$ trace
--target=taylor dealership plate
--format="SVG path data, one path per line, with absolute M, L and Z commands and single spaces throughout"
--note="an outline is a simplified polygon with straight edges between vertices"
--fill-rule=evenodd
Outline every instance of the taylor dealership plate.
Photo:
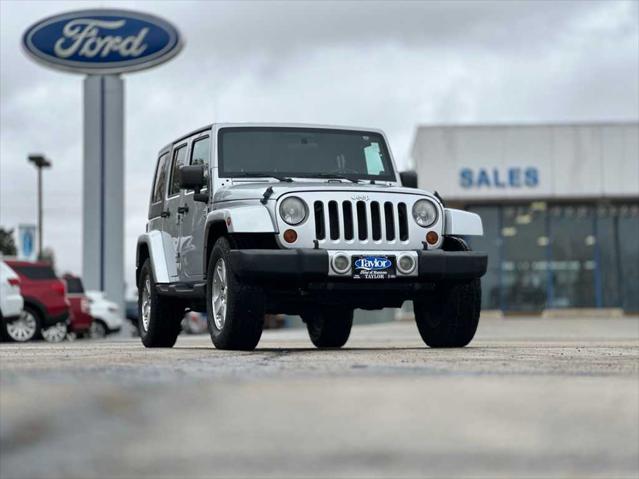
M 396 273 L 395 266 L 395 256 L 365 255 L 367 256 L 352 256 L 352 263 L 353 279 L 363 279 L 380 280 L 394 278 Z

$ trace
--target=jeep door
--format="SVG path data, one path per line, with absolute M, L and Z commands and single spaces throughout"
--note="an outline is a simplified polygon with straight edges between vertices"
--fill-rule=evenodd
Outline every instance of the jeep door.
M 180 225 L 179 253 L 181 262 L 180 281 L 190 281 L 199 280 L 204 277 L 204 240 L 207 211 L 207 203 L 194 201 L 194 190 L 182 190 L 182 203 L 184 211 Z M 206 174 L 208 179 L 212 143 L 210 131 L 207 130 L 192 138 L 188 165 L 204 165 Z M 208 184 L 200 193 L 206 193 L 210 191 Z
M 182 276 L 181 270 L 180 251 L 179 245 L 180 237 L 180 225 L 183 218 L 182 211 L 182 192 L 180 188 L 179 168 L 186 165 L 188 146 L 187 141 L 174 146 L 172 152 L 172 158 L 166 199 L 164 203 L 163 222 L 163 231 L 171 240 L 172 251 L 175 252 L 175 261 L 178 277 Z
M 170 172 L 171 160 L 171 147 L 169 146 L 161 151 L 158 158 L 153 186 L 151 194 L 148 218 L 148 231 L 159 231 L 162 236 L 163 252 L 169 273 L 169 278 L 173 281 L 177 280 L 177 272 L 175 268 L 175 259 L 176 253 L 172 239 L 170 235 L 164 232 L 164 225 L 167 219 L 168 210 L 165 210 L 166 194 Z

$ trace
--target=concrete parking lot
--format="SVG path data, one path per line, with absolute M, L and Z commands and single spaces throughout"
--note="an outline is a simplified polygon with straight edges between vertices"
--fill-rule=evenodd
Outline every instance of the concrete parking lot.
M 145 350 L 137 340 L 82 341 L 60 344 L 0 345 L 0 478 L 178 477 L 426 477 L 637 477 L 639 473 L 639 318 L 618 319 L 489 319 L 481 321 L 477 339 L 466 349 L 436 350 L 425 348 L 412 322 L 356 326 L 346 349 L 335 351 L 313 350 L 304 330 L 266 331 L 256 352 L 226 352 L 213 349 L 208 336 L 181 337 L 174 349 Z

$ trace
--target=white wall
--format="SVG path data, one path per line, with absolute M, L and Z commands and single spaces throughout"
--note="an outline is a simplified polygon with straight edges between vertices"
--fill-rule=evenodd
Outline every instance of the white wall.
M 418 128 L 413 146 L 413 157 L 419 177 L 420 186 L 429 190 L 437 190 L 445 199 L 568 198 L 639 197 L 639 123 L 610 123 L 606 124 L 503 126 L 423 126 Z

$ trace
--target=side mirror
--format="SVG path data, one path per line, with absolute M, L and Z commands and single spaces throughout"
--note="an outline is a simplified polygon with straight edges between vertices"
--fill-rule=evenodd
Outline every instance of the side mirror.
M 188 166 L 184 166 L 179 169 L 180 178 L 179 180 L 181 189 L 194 190 L 194 200 L 200 202 L 208 202 L 209 198 L 208 193 L 199 193 L 202 188 L 207 186 L 207 179 L 205 175 L 205 165 L 192 165 Z
M 204 165 L 194 165 L 190 166 L 183 166 L 179 168 L 180 178 L 180 189 L 196 190 L 197 191 L 206 186 L 206 178 L 204 174 Z
M 418 188 L 418 177 L 416 172 L 412 170 L 408 171 L 400 172 L 400 179 L 403 186 L 411 188 Z

